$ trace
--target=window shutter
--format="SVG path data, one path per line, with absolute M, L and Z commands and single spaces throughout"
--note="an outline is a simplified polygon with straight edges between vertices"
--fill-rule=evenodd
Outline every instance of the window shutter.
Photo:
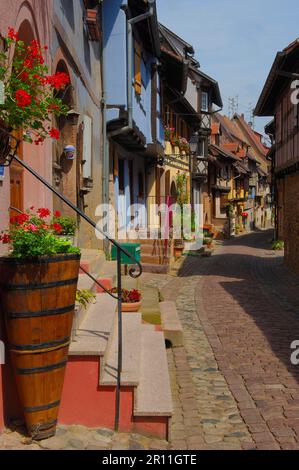
M 134 84 L 135 91 L 137 94 L 141 94 L 142 90 L 142 86 L 141 67 L 141 48 L 140 44 L 136 41 L 134 43 L 134 67 L 135 71 Z
M 91 141 L 92 135 L 92 119 L 88 116 L 86 114 L 83 118 L 83 162 L 84 160 L 83 169 L 83 178 L 91 178 L 92 176 L 92 145 Z

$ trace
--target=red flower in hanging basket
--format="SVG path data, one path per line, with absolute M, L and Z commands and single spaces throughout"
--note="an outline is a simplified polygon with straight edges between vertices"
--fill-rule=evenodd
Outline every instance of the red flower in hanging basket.
M 0 72 L 0 80 L 4 85 L 4 97 L 0 110 L 0 118 L 1 128 L 9 134 L 12 130 L 22 131 L 24 141 L 38 145 L 50 136 L 58 141 L 60 134 L 57 129 L 45 128 L 44 122 L 52 122 L 52 114 L 57 117 L 67 114 L 68 108 L 58 94 L 58 90 L 65 88 L 70 82 L 68 74 L 61 72 L 49 76 L 49 69 L 45 62 L 44 55 L 49 46 L 42 46 L 38 40 L 34 39 L 27 45 L 19 39 L 18 34 L 14 29 L 10 27 L 7 34 L 3 39 L 6 46 L 2 52 Z M 5 155 L 3 150 L 3 159 L 7 157 L 8 151 L 5 146 Z
M 248 218 L 249 216 L 250 215 L 246 212 L 244 212 L 241 214 L 243 218 Z
M 32 97 L 25 91 L 21 89 L 20 89 L 16 91 L 15 96 L 17 103 L 18 106 L 24 108 L 22 107 L 26 107 L 30 105 L 32 101 Z
M 60 131 L 58 129 L 52 128 L 51 130 L 50 128 L 49 135 L 50 137 L 56 140 L 59 140 L 60 136 Z

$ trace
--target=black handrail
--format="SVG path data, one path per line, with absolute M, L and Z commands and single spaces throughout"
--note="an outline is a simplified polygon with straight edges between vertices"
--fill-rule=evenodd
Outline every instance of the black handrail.
M 38 174 L 35 170 L 22 160 L 14 153 L 11 157 L 9 165 L 14 159 L 32 175 L 52 192 L 69 207 L 88 223 L 97 231 L 102 235 L 112 244 L 116 247 L 117 255 L 117 290 L 118 312 L 118 360 L 117 381 L 116 394 L 115 417 L 115 430 L 119 430 L 120 406 L 121 376 L 122 372 L 122 360 L 123 356 L 122 351 L 122 290 L 121 267 L 121 253 L 125 254 L 130 259 L 131 259 L 134 266 L 129 268 L 129 275 L 133 278 L 137 278 L 141 276 L 142 272 L 142 266 L 140 262 L 136 260 L 134 256 L 130 253 L 115 240 L 110 237 L 98 227 L 96 223 L 68 199 L 53 187 L 48 181 Z M 139 269 L 137 271 L 135 266 Z M 110 295 L 116 298 L 116 297 L 111 294 Z

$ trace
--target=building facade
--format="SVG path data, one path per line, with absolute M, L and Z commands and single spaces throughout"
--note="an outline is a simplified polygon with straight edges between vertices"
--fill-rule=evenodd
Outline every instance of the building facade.
M 7 35 L 8 27 L 12 27 L 19 32 L 19 36 L 28 46 L 33 39 L 38 39 L 42 45 L 50 45 L 52 38 L 51 20 L 52 14 L 52 0 L 46 0 L 42 2 L 38 0 L 31 0 L 24 2 L 21 0 L 16 0 L 8 3 L 4 0 L 0 0 L 0 32 L 3 36 Z M 32 206 L 36 206 L 38 200 L 39 207 L 47 207 L 52 208 L 53 202 L 52 194 L 44 190 L 41 184 L 36 181 L 33 176 L 26 172 L 18 165 L 13 163 L 10 168 L 5 168 L 0 179 L 0 231 L 8 228 L 10 216 L 16 215 L 16 210 L 23 211 Z M 49 138 L 42 146 L 34 146 L 28 143 L 22 142 L 18 150 L 18 156 L 35 169 L 40 174 L 51 182 L 52 176 L 52 143 Z M 45 62 L 51 70 L 51 53 L 49 49 L 45 55 Z M 1 245 L 0 250 L 5 249 Z
M 63 100 L 70 110 L 67 117 L 60 118 L 56 124 L 61 133 L 61 138 L 53 147 L 52 169 L 54 187 L 61 192 L 88 215 L 91 219 L 95 220 L 97 207 L 103 202 L 103 164 L 104 134 L 102 112 L 102 51 L 100 11 L 99 2 L 92 0 L 77 1 L 61 0 L 53 0 L 53 32 L 51 46 L 52 68 L 54 72 L 66 72 L 70 78 L 70 85 L 63 93 Z M 79 246 L 86 248 L 98 248 L 102 246 L 91 227 L 78 219 L 79 230 L 78 241 Z M 59 210 L 66 215 L 74 216 L 72 210 L 64 206 L 58 198 L 54 197 L 54 209 Z M 72 161 L 68 159 L 64 150 L 68 145 L 76 148 L 75 157 Z
M 273 161 L 273 183 L 276 207 L 276 237 L 285 242 L 285 262 L 294 271 L 299 272 L 299 238 L 298 234 L 299 224 L 299 207 L 298 203 L 299 187 L 299 175 L 298 171 L 299 165 L 299 124 L 297 83 L 299 48 L 299 40 L 297 39 L 283 50 L 277 54 L 261 94 L 255 110 L 256 115 L 274 117 L 273 121 L 266 127 L 266 131 L 270 135 L 273 145 L 271 153 Z

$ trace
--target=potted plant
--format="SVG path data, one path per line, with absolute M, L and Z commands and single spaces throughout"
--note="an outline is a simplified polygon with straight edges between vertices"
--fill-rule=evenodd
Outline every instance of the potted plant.
M 58 116 L 66 114 L 68 109 L 58 96 L 59 90 L 64 89 L 70 82 L 69 76 L 65 73 L 59 72 L 53 75 L 48 75 L 48 68 L 45 64 L 44 54 L 48 47 L 41 45 L 35 38 L 28 46 L 20 40 L 17 32 L 13 28 L 9 28 L 7 36 L 3 38 L 5 46 L 0 55 L 0 83 L 2 90 L 0 105 L 0 164 L 7 164 L 17 148 L 16 140 L 10 133 L 15 130 L 22 131 L 22 140 L 39 145 L 43 143 L 47 137 L 59 139 L 60 131 L 52 126 L 52 115 Z
M 53 217 L 52 222 L 53 226 L 55 223 L 57 228 L 60 226 L 61 232 L 60 230 L 60 235 L 67 238 L 71 241 L 72 244 L 75 244 L 75 238 L 77 227 L 77 222 L 76 218 L 68 216 L 63 216 L 60 211 L 55 211 Z
M 41 208 L 36 211 L 30 210 L 11 219 L 11 228 L 0 235 L 1 242 L 12 246 L 8 256 L 0 258 L 1 305 L 6 325 L 8 344 L 19 396 L 29 434 L 35 439 L 47 438 L 55 434 L 58 413 L 68 355 L 75 305 L 80 258 L 80 250 L 72 245 L 68 239 L 60 237 L 61 227 L 52 223 L 50 211 L 46 208 Z
M 133 289 L 130 290 L 126 289 L 122 289 L 122 312 L 138 312 L 141 306 L 141 293 L 139 290 Z M 110 293 L 117 294 L 117 288 L 113 288 Z

